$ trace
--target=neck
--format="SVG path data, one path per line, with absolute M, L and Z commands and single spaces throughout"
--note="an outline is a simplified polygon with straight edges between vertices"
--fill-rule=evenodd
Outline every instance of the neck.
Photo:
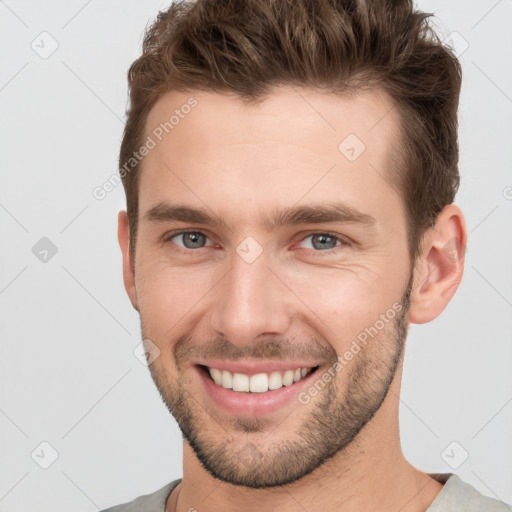
M 296 482 L 281 487 L 258 489 L 236 486 L 215 479 L 202 467 L 188 443 L 184 441 L 184 469 L 176 506 L 169 510 L 170 499 L 168 503 L 168 512 L 184 512 L 192 509 L 204 510 L 206 505 L 209 512 L 227 512 L 243 510 L 247 512 L 266 510 L 294 511 L 301 508 L 310 512 L 318 511 L 327 512 L 333 511 L 358 512 L 365 510 L 380 512 L 395 510 L 402 512 L 425 512 L 442 488 L 441 484 L 415 468 L 404 458 L 400 445 L 398 423 L 399 395 L 396 389 L 400 380 L 399 370 L 381 408 L 351 444 L 312 473 Z

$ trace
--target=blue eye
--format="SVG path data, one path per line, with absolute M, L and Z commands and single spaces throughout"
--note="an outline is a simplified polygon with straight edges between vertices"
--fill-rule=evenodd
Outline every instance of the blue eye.
M 182 232 L 176 233 L 168 237 L 165 241 L 170 241 L 174 239 L 178 240 L 181 239 L 183 245 L 177 244 L 180 247 L 187 249 L 199 249 L 205 246 L 205 243 L 208 238 L 207 236 L 199 232 L 195 231 L 186 231 Z
M 210 246 L 206 244 L 209 240 L 208 236 L 198 231 L 189 230 L 187 231 L 180 231 L 171 233 L 164 239 L 164 243 L 172 242 L 178 249 L 186 252 L 196 249 L 200 249 Z M 322 232 L 309 234 L 298 243 L 304 243 L 309 240 L 311 240 L 306 248 L 318 253 L 323 252 L 331 252 L 337 247 L 348 245 L 343 239 L 334 233 Z M 178 240 L 182 242 L 180 244 Z
M 311 238 L 311 243 L 309 248 L 319 251 L 331 250 L 335 248 L 339 242 L 343 242 L 339 237 L 331 233 L 317 233 L 309 235 L 303 239 L 303 242 Z

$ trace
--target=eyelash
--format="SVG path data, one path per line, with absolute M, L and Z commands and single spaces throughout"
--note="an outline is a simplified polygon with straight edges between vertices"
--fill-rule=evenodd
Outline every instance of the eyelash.
M 334 248 L 322 250 L 306 249 L 315 253 L 322 254 L 330 254 L 337 249 L 339 249 L 349 244 L 347 240 L 334 233 L 326 231 L 319 231 L 317 232 L 313 232 L 308 234 L 303 238 L 299 241 L 301 242 L 305 240 L 310 237 L 317 235 L 325 235 L 331 238 L 335 239 L 343 244 L 342 246 L 338 246 Z M 171 242 L 173 238 L 183 234 L 190 233 L 199 234 L 209 238 L 208 236 L 200 231 L 192 229 L 186 230 L 179 230 L 169 233 L 164 237 L 163 242 L 165 244 Z M 204 249 L 206 247 L 202 247 L 195 249 L 189 249 L 181 247 L 182 246 L 175 245 L 176 249 L 180 252 L 184 253 L 189 254 L 200 249 Z

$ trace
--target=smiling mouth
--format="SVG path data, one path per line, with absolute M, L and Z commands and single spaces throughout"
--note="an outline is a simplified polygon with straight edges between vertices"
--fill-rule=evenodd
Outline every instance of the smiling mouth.
M 318 370 L 319 366 L 298 368 L 279 371 L 274 371 L 267 373 L 259 373 L 251 375 L 240 373 L 232 372 L 202 365 L 198 365 L 202 372 L 219 387 L 242 393 L 263 393 L 275 390 L 292 385 Z

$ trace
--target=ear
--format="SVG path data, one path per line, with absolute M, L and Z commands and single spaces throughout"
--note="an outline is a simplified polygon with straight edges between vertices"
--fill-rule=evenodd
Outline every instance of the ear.
M 430 322 L 441 314 L 457 290 L 463 276 L 465 251 L 467 243 L 467 231 L 464 216 L 459 207 L 452 203 L 444 207 L 439 214 L 434 227 L 430 228 L 424 235 L 421 251 L 417 259 L 414 270 L 413 287 L 411 293 L 411 303 L 408 316 L 410 322 L 416 324 Z
M 133 307 L 138 311 L 136 287 L 135 286 L 135 274 L 134 263 L 131 258 L 129 249 L 130 231 L 128 217 L 126 211 L 120 211 L 118 215 L 118 239 L 122 255 L 123 273 L 124 286 Z

